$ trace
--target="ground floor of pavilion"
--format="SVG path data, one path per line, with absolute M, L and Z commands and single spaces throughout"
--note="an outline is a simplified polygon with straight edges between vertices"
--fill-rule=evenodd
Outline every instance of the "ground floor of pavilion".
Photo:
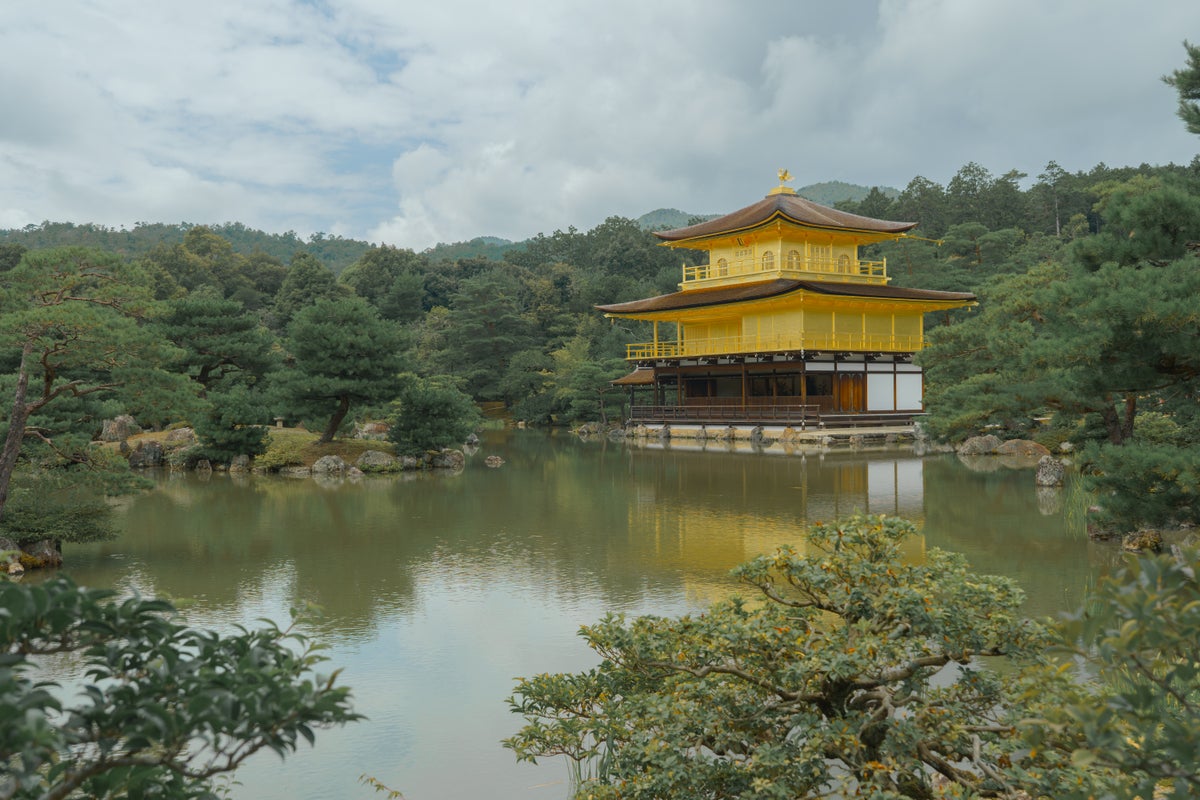
M 628 422 L 635 424 L 685 423 L 745 425 L 783 425 L 801 429 L 908 423 L 923 412 L 923 375 L 920 367 L 912 363 L 912 353 L 826 353 L 816 352 L 679 358 L 637 363 L 637 369 L 613 383 L 629 391 Z

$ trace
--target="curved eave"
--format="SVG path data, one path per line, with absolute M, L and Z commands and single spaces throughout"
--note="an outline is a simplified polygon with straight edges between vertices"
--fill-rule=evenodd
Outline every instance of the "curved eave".
M 703 245 L 738 236 L 751 234 L 768 228 L 779 219 L 806 230 L 834 233 L 853 236 L 865 240 L 881 241 L 903 237 L 909 231 L 919 223 L 904 223 L 908 226 L 898 231 L 884 231 L 835 226 L 823 226 L 795 219 L 782 212 L 776 212 L 763 221 L 740 228 L 734 228 L 714 233 L 688 238 L 665 240 L 658 242 L 659 246 L 678 248 L 704 249 Z M 662 238 L 659 231 L 653 234 Z
M 977 298 L 971 293 L 910 289 L 880 285 L 842 283 L 778 279 L 773 281 L 708 290 L 680 292 L 624 303 L 594 306 L 608 316 L 648 320 L 681 317 L 703 309 L 780 299 L 801 292 L 817 295 L 844 297 L 860 300 L 919 304 L 930 310 L 955 308 L 974 304 Z
M 687 246 L 751 232 L 767 226 L 779 220 L 804 228 L 874 238 L 895 238 L 916 227 L 917 223 L 880 220 L 833 209 L 813 202 L 794 194 L 771 194 L 761 201 L 729 214 L 679 229 L 654 232 L 655 236 L 669 246 Z

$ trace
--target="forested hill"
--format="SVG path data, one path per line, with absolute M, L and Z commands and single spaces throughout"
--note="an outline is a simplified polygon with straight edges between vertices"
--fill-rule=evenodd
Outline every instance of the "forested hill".
M 131 228 L 112 228 L 90 223 L 45 222 L 20 229 L 0 230 L 0 244 L 16 244 L 31 250 L 65 246 L 93 247 L 134 259 L 148 255 L 161 246 L 171 247 L 182 243 L 187 232 L 193 228 L 204 227 L 229 242 L 235 252 L 246 255 L 261 253 L 286 264 L 298 251 L 316 257 L 336 274 L 359 259 L 371 247 L 369 243 L 321 233 L 314 234 L 305 241 L 292 231 L 282 234 L 270 234 L 235 222 L 202 226 L 191 223 L 139 223 Z
M 47 222 L 18 229 L 0 230 L 0 244 L 15 244 L 31 250 L 63 246 L 94 247 L 133 259 L 144 257 L 157 247 L 181 245 L 188 230 L 202 226 L 192 223 L 138 223 L 131 228 L 115 228 L 89 223 Z M 204 226 L 230 243 L 235 252 L 245 255 L 261 253 L 287 264 L 298 252 L 315 256 L 336 275 L 359 259 L 373 246 L 367 242 L 318 232 L 305 240 L 292 231 L 280 234 L 267 233 L 235 222 Z M 479 258 L 501 262 L 509 251 L 524 249 L 529 241 L 517 242 L 491 236 L 480 236 L 464 242 L 440 243 L 424 253 L 433 261 L 452 261 Z M 865 187 L 836 181 L 814 184 L 797 190 L 803 197 L 830 206 L 836 203 L 862 201 L 872 190 Z M 641 216 L 635 222 L 644 230 L 662 230 L 686 226 L 695 220 L 713 218 L 714 214 L 701 215 L 672 209 L 657 209 Z M 894 188 L 875 189 L 890 199 L 899 194 Z

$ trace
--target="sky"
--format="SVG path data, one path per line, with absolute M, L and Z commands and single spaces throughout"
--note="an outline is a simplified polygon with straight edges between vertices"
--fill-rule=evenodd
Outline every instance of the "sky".
M 569 0 L 210 0 L 202 4 L 149 0 L 41 0 L 5 3 L 0 13 L 0 230 L 51 221 L 131 227 L 140 222 L 240 223 L 271 232 L 322 233 L 417 249 L 489 235 L 515 240 L 572 226 L 585 231 L 614 215 L 633 218 L 664 206 L 692 213 L 724 213 L 754 202 L 777 184 L 777 170 L 789 169 L 796 187 L 831 180 L 902 188 L 917 175 L 944 184 L 968 161 L 999 175 L 1015 169 L 1035 178 L 1052 159 L 1066 169 L 1192 162 L 1200 143 L 1176 117 L 1177 95 L 1160 77 L 1185 65 L 1184 39 L 1200 42 L 1200 2 L 1193 0 L 606 0 L 597 3 Z

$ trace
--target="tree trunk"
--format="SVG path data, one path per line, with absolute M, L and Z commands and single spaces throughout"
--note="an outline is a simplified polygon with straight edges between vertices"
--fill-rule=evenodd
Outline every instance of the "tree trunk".
M 1109 402 L 1101 409 L 1101 416 L 1106 428 L 1110 444 L 1121 445 L 1132 439 L 1135 418 L 1137 401 L 1135 393 L 1127 393 L 1124 398 L 1124 415 L 1118 413 L 1116 406 L 1116 399 L 1109 396 Z
M 1125 396 L 1125 416 L 1122 426 L 1122 443 L 1133 439 L 1137 399 L 1135 394 L 1131 392 Z
M 350 399 L 348 395 L 342 395 L 340 399 L 338 408 L 331 418 L 326 429 L 318 440 L 317 444 L 324 444 L 332 441 L 337 430 L 348 413 L 350 405 Z
M 31 411 L 25 402 L 29 378 L 26 368 L 26 362 L 33 349 L 33 341 L 27 341 L 23 348 L 14 400 L 9 419 L 9 426 L 3 449 L 0 453 L 0 520 L 4 519 L 4 511 L 8 498 L 11 479 L 24 438 L 25 426 Z

